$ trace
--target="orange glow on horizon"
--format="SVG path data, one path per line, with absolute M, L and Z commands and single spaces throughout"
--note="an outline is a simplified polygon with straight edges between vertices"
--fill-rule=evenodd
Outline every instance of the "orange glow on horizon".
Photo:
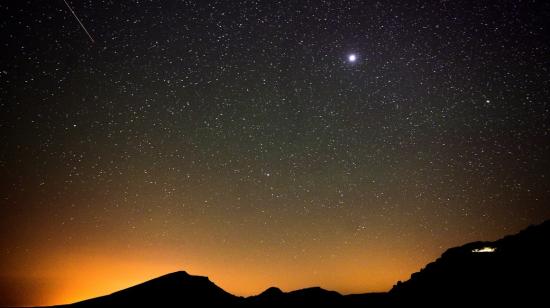
M 361 259 L 348 256 L 330 259 L 325 262 L 322 270 L 315 265 L 299 260 L 293 264 L 276 263 L 267 271 L 265 264 L 249 263 L 245 260 L 235 260 L 232 266 L 228 266 L 225 261 L 213 260 L 201 262 L 198 258 L 188 258 L 188 262 L 181 262 L 181 257 L 167 253 L 163 256 L 157 252 L 146 252 L 105 256 L 92 252 L 77 254 L 67 254 L 62 256 L 47 258 L 33 269 L 33 275 L 29 280 L 43 279 L 49 286 L 35 293 L 44 295 L 29 300 L 29 305 L 55 305 L 72 303 L 91 298 L 110 294 L 168 273 L 184 270 L 193 275 L 208 276 L 210 280 L 228 292 L 240 296 L 248 296 L 257 294 L 274 285 L 286 291 L 315 286 L 320 286 L 326 289 L 335 290 L 345 294 L 381 291 L 387 291 L 397 280 L 406 278 L 411 273 L 402 270 L 409 267 L 411 271 L 418 270 L 415 264 L 398 264 L 388 265 L 393 261 L 389 258 L 370 256 L 372 267 L 365 267 Z

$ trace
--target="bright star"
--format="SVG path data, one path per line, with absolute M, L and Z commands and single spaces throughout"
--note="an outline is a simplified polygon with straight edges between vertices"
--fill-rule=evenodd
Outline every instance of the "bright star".
M 355 54 L 351 54 L 348 56 L 348 60 L 351 62 L 355 62 L 357 60 L 357 56 Z

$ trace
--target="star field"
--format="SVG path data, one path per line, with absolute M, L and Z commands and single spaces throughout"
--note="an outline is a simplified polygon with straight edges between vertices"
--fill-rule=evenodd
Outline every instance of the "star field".
M 0 61 L 0 213 L 0 305 L 40 305 L 65 303 L 104 294 L 176 269 L 209 276 L 223 288 L 238 295 L 251 295 L 275 284 L 286 290 L 316 285 L 346 293 L 388 290 L 396 281 L 404 279 L 451 246 L 475 240 L 492 240 L 550 217 L 550 113 L 549 100 L 550 4 L 546 1 L 259 1 L 68 1 L 95 40 L 91 42 L 62 1 L 0 3 L 1 56 Z

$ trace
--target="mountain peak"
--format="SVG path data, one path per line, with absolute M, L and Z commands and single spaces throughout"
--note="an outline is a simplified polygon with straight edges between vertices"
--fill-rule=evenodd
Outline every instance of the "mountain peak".
M 196 276 L 188 274 L 186 271 L 179 271 L 167 274 L 109 295 L 88 300 L 74 304 L 76 306 L 120 307 L 129 306 L 213 306 L 224 304 L 232 304 L 240 299 L 233 295 L 228 293 L 213 283 L 205 276 Z
M 187 278 L 192 276 L 185 271 L 181 270 L 182 271 L 178 271 L 166 274 L 162 276 L 158 277 L 159 278 L 168 278 L 172 277 L 177 278 Z
M 284 292 L 280 289 L 276 287 L 270 287 L 264 291 L 263 292 L 258 295 L 260 296 L 271 296 L 283 294 Z
M 174 272 L 172 274 L 182 275 L 189 276 L 189 275 L 186 271 L 182 270 Z

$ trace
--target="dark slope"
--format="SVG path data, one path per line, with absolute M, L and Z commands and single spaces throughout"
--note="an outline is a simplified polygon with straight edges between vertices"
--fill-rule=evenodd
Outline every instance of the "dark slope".
M 506 237 L 494 242 L 475 242 L 447 250 L 441 257 L 417 273 L 413 273 L 409 281 L 396 284 L 389 293 L 395 304 L 434 305 L 446 303 L 453 306 L 460 305 L 472 305 L 476 306 L 485 305 L 494 306 L 498 304 L 532 304 L 538 302 L 548 304 L 548 285 L 550 253 L 550 220 L 540 225 L 529 227 L 518 234 Z M 486 247 L 494 248 L 494 252 L 475 252 Z

